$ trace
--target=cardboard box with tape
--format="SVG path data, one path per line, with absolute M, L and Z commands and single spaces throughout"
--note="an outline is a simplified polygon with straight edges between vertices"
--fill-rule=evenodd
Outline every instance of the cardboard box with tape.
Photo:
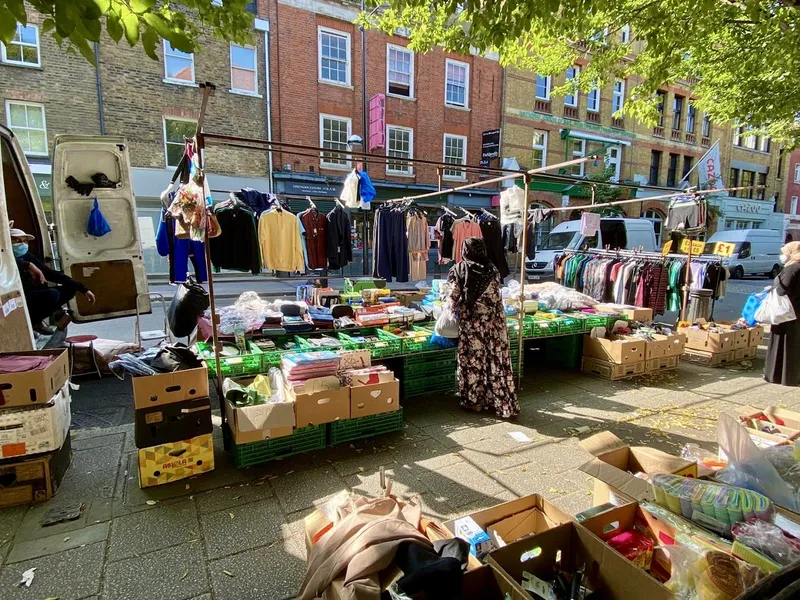
M 580 442 L 581 447 L 596 457 L 579 467 L 581 471 L 595 478 L 594 497 L 594 505 L 604 504 L 609 501 L 611 491 L 620 494 L 630 500 L 652 500 L 654 496 L 649 481 L 636 475 L 650 476 L 659 473 L 667 473 L 691 477 L 697 477 L 698 470 L 697 463 L 648 447 L 630 447 L 611 432 L 601 432 Z
M 7 367 L 0 366 L 0 408 L 21 407 L 47 404 L 65 385 L 69 378 L 69 362 L 67 350 L 57 349 L 55 350 L 41 350 L 28 352 L 0 353 L 0 363 L 8 361 Z M 38 364 L 37 368 L 22 370 L 26 362 L 30 364 Z
M 189 439 L 202 435 L 212 433 L 212 424 L 210 399 L 206 397 L 193 400 L 188 400 L 135 410 L 134 429 L 136 448 L 144 448 Z
M 643 340 L 613 340 L 602 338 L 593 338 L 589 335 L 585 335 L 583 345 L 583 355 L 616 364 L 624 364 L 626 365 L 645 361 L 646 349 L 646 342 Z

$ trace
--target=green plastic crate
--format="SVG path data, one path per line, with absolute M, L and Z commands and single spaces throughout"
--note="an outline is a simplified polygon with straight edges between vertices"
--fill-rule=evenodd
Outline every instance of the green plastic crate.
M 533 318 L 532 323 L 533 337 L 536 338 L 556 336 L 560 334 L 560 329 L 558 319 L 537 320 Z
M 559 331 L 560 335 L 568 335 L 582 333 L 584 329 L 583 319 L 577 317 L 567 316 L 566 315 L 558 319 L 559 323 Z
M 370 350 L 371 359 L 379 359 L 401 355 L 403 352 L 403 340 L 397 336 L 378 328 L 362 330 L 361 335 L 368 336 L 377 336 L 380 341 L 376 342 L 364 342 L 358 341 L 348 334 L 340 333 L 339 337 L 355 345 L 355 349 L 366 349 Z
M 568 335 L 546 340 L 544 348 L 545 354 L 545 361 L 549 365 L 565 369 L 580 369 L 584 335 Z
M 450 348 L 448 349 L 440 349 L 437 353 L 417 354 L 408 355 L 404 357 L 404 364 L 408 366 L 409 365 L 426 364 L 435 361 L 457 359 L 457 348 Z
M 352 419 L 336 421 L 329 424 L 328 429 L 328 445 L 335 445 L 402 430 L 404 427 L 402 406 L 396 411 Z
M 424 338 L 422 337 L 412 339 L 405 337 L 402 338 L 402 346 L 404 355 L 418 352 L 428 352 L 441 350 L 441 347 L 431 342 L 431 337 L 434 335 L 432 331 L 419 326 L 414 326 L 411 328 L 415 331 L 422 332 L 426 334 Z
M 437 375 L 451 373 L 455 372 L 457 365 L 457 359 L 453 358 L 443 361 L 439 360 L 423 363 L 408 365 L 404 365 L 404 376 L 405 380 L 416 379 L 423 379 L 433 375 Z
M 289 350 L 279 349 L 268 351 L 262 351 L 261 358 L 263 372 L 268 371 L 272 367 L 280 367 L 282 358 L 284 354 L 303 351 L 303 347 L 297 347 L 299 348 Z M 294 341 L 294 336 L 282 336 L 274 339 L 277 347 L 289 341 Z
M 233 459 L 234 464 L 238 468 L 248 467 L 269 461 L 325 448 L 327 443 L 327 428 L 325 424 L 297 429 L 291 435 L 240 445 L 234 444 L 226 426 L 224 430 L 226 439 L 225 441 L 226 449 Z
M 362 348 L 359 344 L 348 338 L 331 332 L 327 334 L 316 334 L 312 336 L 295 336 L 294 339 L 300 346 L 300 351 L 307 352 L 327 351 L 348 350 L 356 350 Z M 309 342 L 309 338 L 319 338 L 322 337 L 330 337 L 340 342 L 341 346 L 331 347 L 318 347 Z
M 248 340 L 249 353 L 232 357 L 220 358 L 220 364 L 223 377 L 228 377 L 259 374 L 263 371 L 262 366 L 262 351 L 252 342 Z M 213 352 L 211 343 L 205 342 L 197 342 L 196 346 L 197 352 L 201 356 L 206 352 Z M 212 355 L 211 357 L 203 359 L 206 364 L 208 369 L 211 374 L 216 374 L 216 364 Z
M 406 385 L 403 395 L 404 400 L 416 397 L 424 396 L 428 396 L 440 394 L 448 394 L 453 392 L 456 388 L 455 377 L 452 384 L 443 384 L 433 387 L 426 385 Z
M 584 331 L 588 333 L 595 327 L 607 327 L 609 319 L 607 315 L 588 315 L 584 320 Z

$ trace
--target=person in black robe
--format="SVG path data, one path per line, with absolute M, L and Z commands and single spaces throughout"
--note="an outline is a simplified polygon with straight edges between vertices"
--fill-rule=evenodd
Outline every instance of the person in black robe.
M 790 386 L 800 386 L 800 320 L 796 319 L 777 325 L 771 326 L 770 339 L 765 366 L 764 377 L 767 382 Z M 800 317 L 800 242 L 792 242 L 782 247 L 781 252 L 781 260 L 785 263 L 785 267 L 774 282 L 775 288 L 779 296 L 788 296 L 791 301 L 796 314 Z

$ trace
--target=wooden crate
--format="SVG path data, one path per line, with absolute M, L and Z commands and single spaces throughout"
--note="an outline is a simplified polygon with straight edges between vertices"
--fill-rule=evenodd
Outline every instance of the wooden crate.
M 582 359 L 582 372 L 609 380 L 619 380 L 644 375 L 646 365 L 645 361 L 640 361 L 628 364 L 618 364 L 603 360 L 584 356 Z
M 678 356 L 667 356 L 663 357 L 652 359 L 646 361 L 645 372 L 648 373 L 663 371 L 674 370 L 678 368 L 680 360 Z
M 734 350 L 722 352 L 706 352 L 688 348 L 684 352 L 683 356 L 684 360 L 705 366 L 712 367 L 720 367 L 737 362 Z

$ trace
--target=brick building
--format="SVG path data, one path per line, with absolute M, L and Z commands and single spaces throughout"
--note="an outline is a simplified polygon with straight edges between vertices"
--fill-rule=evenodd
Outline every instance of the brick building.
M 800 204 L 798 200 L 800 197 L 800 149 L 797 149 L 786 155 L 787 171 L 785 176 L 786 188 L 783 197 L 785 198 L 784 207 L 786 226 L 786 241 L 800 241 Z

